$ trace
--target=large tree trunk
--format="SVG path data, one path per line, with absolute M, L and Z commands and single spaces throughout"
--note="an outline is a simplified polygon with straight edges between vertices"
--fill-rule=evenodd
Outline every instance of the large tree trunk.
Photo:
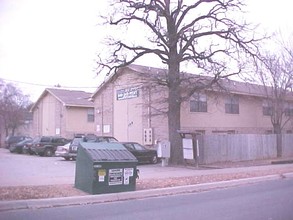
M 282 157 L 282 138 L 281 125 L 279 124 L 274 124 L 273 126 L 274 130 L 274 134 L 276 134 L 277 150 L 277 157 Z
M 180 62 L 178 53 L 177 48 L 178 41 L 177 36 L 178 31 L 176 27 L 175 20 L 171 18 L 170 11 L 168 11 L 169 17 L 167 20 L 168 38 L 169 36 L 168 45 L 169 49 L 168 70 L 168 90 L 169 88 L 168 97 L 168 119 L 169 137 L 171 145 L 171 151 L 170 164 L 183 164 L 183 153 L 181 135 L 177 132 L 180 128 L 180 109 L 181 105 L 180 76 Z M 170 9 L 170 2 L 166 2 L 166 8 Z
M 170 163 L 173 164 L 182 164 L 183 162 L 183 158 L 182 141 L 179 133 L 177 132 L 180 128 L 180 115 L 181 97 L 179 84 L 180 76 L 179 63 L 174 60 L 174 62 L 170 62 L 168 71 L 169 85 L 168 109 L 168 119 L 169 137 L 171 144 L 171 154 Z

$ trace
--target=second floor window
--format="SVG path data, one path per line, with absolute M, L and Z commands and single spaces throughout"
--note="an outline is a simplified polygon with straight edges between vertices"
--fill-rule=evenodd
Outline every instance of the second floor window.
M 239 98 L 236 96 L 230 96 L 226 98 L 225 103 L 225 113 L 232 114 L 239 114 Z
M 204 94 L 200 93 L 196 93 L 191 97 L 190 104 L 190 112 L 207 112 L 207 96 Z
M 94 122 L 95 118 L 94 112 L 94 108 L 88 108 L 87 113 L 87 121 L 90 122 Z
M 273 110 L 272 103 L 266 100 L 263 102 L 263 115 L 266 116 L 271 116 L 273 112 Z
M 285 115 L 289 117 L 293 116 L 293 103 L 287 103 L 286 106 L 285 111 Z

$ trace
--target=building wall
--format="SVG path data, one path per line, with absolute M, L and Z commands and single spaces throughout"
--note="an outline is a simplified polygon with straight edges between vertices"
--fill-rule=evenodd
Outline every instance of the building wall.
M 58 103 L 56 103 L 56 100 L 52 95 L 48 94 L 43 98 L 42 103 L 42 116 L 41 121 L 42 119 L 41 126 L 41 130 L 40 130 L 42 135 L 55 135 L 56 133 L 56 119 L 55 121 L 56 115 L 56 110 L 59 106 L 58 107 Z
M 120 141 L 130 141 L 142 142 L 143 131 L 142 102 L 143 104 L 142 96 L 141 83 L 134 78 L 132 73 L 127 73 L 129 74 L 124 74 L 117 79 L 113 85 L 113 91 L 112 95 L 113 105 L 113 122 L 114 120 L 113 128 L 114 136 Z
M 166 114 L 162 113 L 166 103 L 166 92 L 156 86 L 146 83 L 146 79 L 138 78 L 137 73 L 131 70 L 126 70 L 129 72 L 122 72 L 103 87 L 96 96 L 94 100 L 96 109 L 99 109 L 99 117 L 97 117 L 96 126 L 100 128 L 98 133 L 105 135 L 109 134 L 121 141 L 136 141 L 142 144 L 149 145 L 155 144 L 156 140 L 168 140 L 168 122 Z M 273 129 L 269 115 L 264 117 L 262 108 L 263 98 L 261 97 L 238 94 L 239 100 L 239 114 L 231 114 L 225 113 L 225 100 L 228 94 L 209 91 L 207 94 L 208 112 L 190 112 L 190 107 L 189 100 L 183 103 L 181 107 L 181 129 L 209 134 L 216 133 L 256 134 L 264 134 L 272 132 Z M 117 100 L 117 91 L 124 89 L 134 88 L 139 87 L 137 97 L 126 98 L 121 100 Z M 152 144 L 146 144 L 144 139 L 145 129 L 152 128 Z M 292 132 L 292 123 L 288 123 L 284 129 L 284 133 Z M 103 132 L 103 126 L 108 125 L 110 128 L 108 133 Z
M 113 136 L 120 141 L 135 141 L 147 145 L 153 145 L 156 140 L 168 139 L 167 124 L 167 118 L 161 115 L 157 115 L 152 106 L 154 98 L 158 94 L 154 91 L 154 88 L 145 88 L 145 86 L 141 79 L 137 78 L 136 73 L 131 71 L 120 75 L 113 81 L 105 85 L 94 98 L 94 103 L 96 110 L 96 126 L 98 135 L 108 135 Z M 125 90 L 133 88 L 139 94 L 135 97 L 121 98 L 117 99 L 117 95 L 119 91 Z M 151 142 L 145 142 L 145 130 L 152 130 L 152 134 Z
M 67 107 L 65 106 L 53 96 L 51 94 L 47 93 L 39 102 L 35 108 L 33 114 L 33 137 L 39 136 L 46 135 L 52 136 L 59 135 L 66 138 L 73 138 L 76 133 L 95 133 L 95 122 L 87 122 L 87 107 Z
M 106 136 L 114 136 L 113 125 L 113 85 L 111 84 L 107 84 L 102 90 L 95 98 L 94 100 L 95 110 L 95 116 L 96 120 L 95 131 L 97 135 Z
M 239 114 L 231 114 L 225 113 L 225 99 L 227 96 L 227 94 L 214 94 L 210 92 L 207 95 L 207 112 L 190 112 L 190 105 L 188 100 L 182 104 L 181 117 L 181 123 L 182 129 L 191 130 L 205 131 L 206 134 L 217 132 L 235 131 L 235 133 L 265 133 L 266 130 L 272 129 L 272 125 L 268 116 L 263 116 L 262 111 L 262 99 L 260 98 L 249 96 L 239 95 Z
M 75 134 L 77 134 L 94 133 L 95 129 L 95 122 L 88 122 L 87 115 L 87 108 L 73 107 L 66 107 L 66 117 L 64 121 L 65 121 L 66 128 L 65 133 L 63 136 L 69 138 L 73 138 Z

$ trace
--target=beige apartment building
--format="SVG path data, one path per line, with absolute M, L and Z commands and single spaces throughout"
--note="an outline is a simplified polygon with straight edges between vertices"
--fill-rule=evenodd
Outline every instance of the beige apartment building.
M 73 91 L 57 88 L 45 90 L 31 109 L 33 116 L 33 128 L 32 137 L 43 135 L 57 135 L 72 139 L 75 134 L 86 133 L 107 136 L 113 136 L 120 141 L 134 141 L 146 145 L 152 145 L 161 140 L 168 140 L 168 126 L 166 113 L 166 89 L 152 83 L 152 80 L 160 78 L 166 70 L 131 64 L 127 67 L 121 69 L 101 84 L 93 94 L 82 91 Z M 210 89 L 195 93 L 181 104 L 181 130 L 197 133 L 206 134 L 220 133 L 225 134 L 270 134 L 273 130 L 264 91 L 262 86 L 232 81 L 223 81 L 222 85 L 226 89 Z M 283 129 L 283 133 L 292 133 L 293 126 L 290 120 Z M 289 98 L 288 105 L 293 112 L 293 98 Z
M 168 127 L 166 115 L 163 113 L 166 106 L 164 101 L 165 92 L 156 86 L 151 86 L 147 81 L 149 75 L 160 77 L 165 71 L 160 69 L 137 65 L 132 64 L 120 70 L 101 85 L 92 96 L 95 110 L 95 133 L 99 135 L 107 135 L 114 136 L 121 141 L 135 141 L 147 145 L 152 145 L 158 140 L 163 140 L 168 139 Z M 267 111 L 266 97 L 262 86 L 239 82 L 223 81 L 224 86 L 228 90 L 208 90 L 193 94 L 191 98 L 183 102 L 181 108 L 181 130 L 185 130 L 205 134 L 219 133 L 230 134 L 261 134 L 272 133 L 273 128 L 270 117 Z M 283 128 L 284 133 L 292 133 L 292 123 L 290 122 Z
M 56 88 L 57 89 L 47 88 L 41 95 L 33 106 L 31 110 L 33 114 L 33 131 L 31 135 L 32 137 L 44 135 L 53 136 L 61 136 L 67 138 L 73 138 L 75 134 L 86 133 L 93 133 L 95 130 L 95 113 L 93 103 L 89 100 L 92 94 L 82 91 L 77 91 L 60 89 Z

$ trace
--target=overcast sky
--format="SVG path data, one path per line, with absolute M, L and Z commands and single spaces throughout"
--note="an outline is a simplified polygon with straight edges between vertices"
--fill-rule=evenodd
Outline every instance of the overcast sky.
M 31 95 L 32 100 L 35 101 L 45 88 L 53 86 L 58 84 L 65 88 L 70 88 L 84 90 L 92 92 L 94 91 L 99 81 L 96 76 L 95 67 L 95 60 L 99 47 L 103 30 L 101 26 L 97 26 L 98 20 L 97 16 L 100 10 L 102 11 L 107 10 L 106 0 L 0 0 L 0 78 L 2 78 L 7 82 L 12 82 L 23 89 L 24 93 Z M 291 31 L 293 27 L 292 22 L 293 14 L 291 10 L 293 5 L 290 0 L 280 0 L 276 1 L 268 0 L 247 0 L 250 12 L 250 19 L 257 23 L 261 23 L 266 30 L 270 32 L 280 29 L 288 31 Z

